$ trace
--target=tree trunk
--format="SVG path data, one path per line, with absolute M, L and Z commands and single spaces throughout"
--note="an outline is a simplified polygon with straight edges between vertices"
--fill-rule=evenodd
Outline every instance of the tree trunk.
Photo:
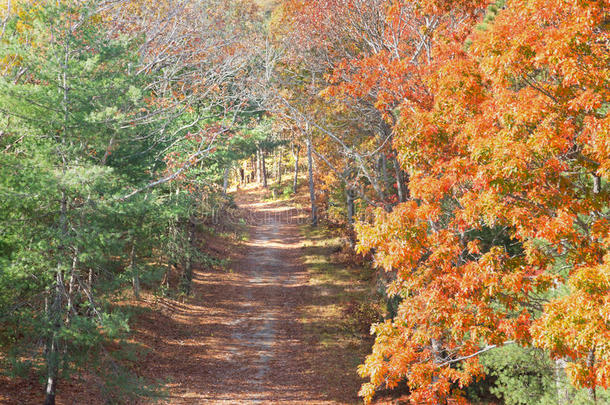
M 441 364 L 443 360 L 442 358 L 443 344 L 441 340 L 435 339 L 430 339 L 431 348 L 431 352 L 433 360 L 435 364 Z M 442 405 L 446 405 L 447 401 L 440 398 L 435 394 L 435 404 Z M 432 382 L 435 383 L 439 380 L 437 376 L 432 376 Z
M 61 329 L 61 319 L 62 291 L 64 283 L 62 269 L 60 264 L 57 269 L 53 301 L 50 308 L 49 317 L 52 329 L 48 338 L 46 349 L 47 381 L 45 391 L 45 396 L 44 405 L 55 405 L 56 392 L 58 380 L 60 356 L 58 331 Z
M 64 289 L 64 263 L 66 252 L 68 232 L 68 196 L 66 191 L 62 186 L 60 190 L 59 230 L 61 235 L 58 249 L 57 268 L 55 276 L 55 283 L 53 287 L 54 295 L 48 316 L 50 331 L 47 337 L 46 350 L 47 381 L 45 391 L 44 405 L 55 405 L 56 390 L 58 384 L 61 356 L 59 333 L 63 323 L 62 309 Z M 58 144 L 58 154 L 61 161 L 61 172 L 65 177 L 67 170 L 66 143 L 70 128 L 69 123 L 70 112 L 69 107 L 70 103 L 69 96 L 70 87 L 67 69 L 70 56 L 70 35 L 67 35 L 64 45 L 64 51 L 61 77 L 61 88 L 63 92 L 62 108 L 63 112 L 63 120 L 62 131 L 58 133 L 56 140 Z
M 266 167 L 266 152 L 262 150 L 261 155 L 262 168 L 263 186 L 264 188 L 268 188 L 267 170 Z
M 317 210 L 315 198 L 315 189 L 313 169 L 312 144 L 311 138 L 307 138 L 307 156 L 308 160 L 309 182 L 309 186 L 311 205 L 311 222 L 312 226 L 317 226 L 318 223 Z
M 132 283 L 134 295 L 137 301 L 140 299 L 140 281 L 138 269 L 136 265 L 136 241 L 135 236 L 132 240 L 130 254 L 130 262 L 129 266 L 132 277 Z
M 592 370 L 595 364 L 595 347 L 589 351 L 587 358 L 587 367 Z M 597 400 L 596 389 L 595 385 L 592 386 L 587 389 L 588 390 L 589 398 L 593 404 L 597 404 Z
M 49 318 L 52 330 L 51 329 L 46 346 L 47 383 L 46 384 L 44 405 L 55 405 L 55 400 L 56 392 L 59 368 L 60 354 L 58 338 L 58 333 L 61 328 L 61 312 L 62 296 L 61 291 L 63 288 L 63 277 L 61 265 L 59 265 L 57 271 L 54 292 L 53 301 L 49 309 Z
M 386 206 L 388 205 L 386 198 L 386 181 L 384 163 L 384 156 L 381 152 L 377 160 L 376 169 L 376 174 L 377 192 L 379 200 Z
M 228 184 L 229 180 L 229 176 L 230 168 L 228 167 L 226 167 L 224 171 L 223 180 L 223 195 L 227 195 Z
M 74 301 L 73 297 L 74 293 L 74 288 L 76 280 L 76 271 L 78 264 L 78 258 L 79 250 L 80 249 L 76 248 L 73 255 L 72 260 L 72 264 L 70 274 L 70 278 L 68 284 L 67 303 L 66 320 L 66 324 L 69 324 L 71 320 L 71 314 L 73 310 L 74 305 Z
M 73 298 L 74 292 L 74 287 L 76 280 L 75 278 L 76 274 L 75 274 L 78 261 L 78 249 L 73 256 L 72 265 L 70 273 L 70 278 L 68 282 L 67 303 L 66 307 L 67 309 L 66 323 L 68 323 L 70 319 L 70 313 L 74 306 L 74 302 Z
M 354 220 L 355 209 L 354 202 L 354 195 L 353 191 L 349 188 L 347 188 L 346 191 L 347 213 L 348 223 L 353 226 Z
M 408 193 L 408 189 L 407 189 L 403 172 L 397 159 L 393 157 L 393 163 L 395 171 L 395 175 L 397 186 L 398 201 L 401 203 L 406 201 L 409 197 Z
M 381 151 L 381 157 L 380 155 L 381 163 L 381 170 L 382 188 L 387 191 L 388 185 L 388 179 L 387 158 L 385 153 Z
M 170 256 L 168 256 L 167 259 L 167 264 L 165 272 L 161 281 L 161 286 L 164 287 L 166 292 L 169 292 L 170 288 L 169 277 L 170 279 L 172 268 L 172 260 Z
M 277 171 L 277 183 L 281 188 L 282 178 L 282 160 L 283 150 L 281 146 L 278 149 Z
M 569 386 L 566 380 L 566 374 L 565 370 L 567 362 L 564 358 L 560 358 L 555 361 L 555 379 L 557 394 L 557 400 L 558 405 L 567 405 L 572 404 L 573 400 L 570 390 Z
M 55 405 L 55 400 L 57 385 L 57 380 L 56 376 L 52 377 L 49 374 L 47 381 L 45 393 L 45 396 L 44 405 Z
M 601 177 L 595 174 L 593 174 L 593 181 L 594 179 L 593 186 L 593 192 L 594 194 L 598 194 L 601 193 Z
M 64 269 L 62 257 L 65 252 L 65 248 L 64 241 L 67 236 L 68 230 L 67 218 L 68 210 L 68 201 L 66 191 L 62 189 L 61 193 L 60 210 L 60 227 L 62 238 L 59 249 L 59 255 L 55 279 L 53 301 L 49 309 L 48 317 L 51 328 L 46 345 L 47 384 L 46 382 L 44 405 L 55 405 L 56 389 L 59 376 L 60 351 L 59 346 L 59 332 L 62 326 L 63 317 L 61 311 L 64 286 L 64 277 L 63 273 Z
M 261 182 L 261 153 L 260 149 L 257 149 L 256 158 L 256 180 L 259 185 Z
M 184 270 L 182 280 L 182 289 L 185 294 L 188 295 L 190 294 L 193 275 L 192 270 L 192 261 L 191 246 L 193 235 L 193 226 L 190 220 L 187 223 L 187 243 L 185 253 L 185 259 Z
M 253 155 L 250 160 L 251 165 L 251 169 L 249 174 L 248 177 L 248 183 L 250 183 L 254 181 L 254 177 L 256 172 L 256 157 Z
M 301 148 L 299 144 L 296 148 L 296 152 L 294 155 L 295 162 L 294 167 L 293 189 L 293 191 L 296 195 L 298 183 L 298 181 L 299 159 L 300 155 L 300 150 Z

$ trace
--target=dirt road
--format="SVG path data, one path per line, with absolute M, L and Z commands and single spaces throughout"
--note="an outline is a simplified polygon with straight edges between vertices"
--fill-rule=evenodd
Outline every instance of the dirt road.
M 159 315 L 141 321 L 138 330 L 154 335 L 153 350 L 148 356 L 144 366 L 147 374 L 169 379 L 170 404 L 338 404 L 325 394 L 324 382 L 313 372 L 312 361 L 298 317 L 299 306 L 313 299 L 307 283 L 307 274 L 300 261 L 299 213 L 286 205 L 260 202 L 257 193 L 245 193 L 238 198 L 238 203 L 248 217 L 250 238 L 238 251 L 230 252 L 233 262 L 229 271 L 196 269 L 193 288 L 193 297 L 185 304 L 172 303 L 160 325 Z M 159 332 L 159 327 L 167 333 L 163 337 Z

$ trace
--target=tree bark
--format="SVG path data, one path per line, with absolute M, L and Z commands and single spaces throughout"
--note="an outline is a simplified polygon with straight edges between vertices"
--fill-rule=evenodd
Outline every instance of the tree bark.
M 354 205 L 354 195 L 353 191 L 349 188 L 346 188 L 347 213 L 348 223 L 351 225 L 355 224 L 354 223 L 355 206 Z
M 250 160 L 251 166 L 252 168 L 248 176 L 248 183 L 250 183 L 254 181 L 254 177 L 256 172 L 256 159 L 255 155 L 253 155 Z
M 58 378 L 59 370 L 60 354 L 58 337 L 58 333 L 61 328 L 61 319 L 62 291 L 64 282 L 62 268 L 60 263 L 57 270 L 54 291 L 53 303 L 51 305 L 49 313 L 49 319 L 51 323 L 52 330 L 49 335 L 46 348 L 47 382 L 46 384 L 44 405 L 55 405 L 55 401 Z
M 593 174 L 593 181 L 594 179 L 593 186 L 593 192 L 594 194 L 598 194 L 601 193 L 601 177 L 595 174 Z
M 569 387 L 566 380 L 566 374 L 565 370 L 567 362 L 564 358 L 560 358 L 555 361 L 555 380 L 557 393 L 557 397 L 558 405 L 567 405 L 572 404 L 573 400 Z
M 53 287 L 54 295 L 48 316 L 51 329 L 49 333 L 46 345 L 46 355 L 47 377 L 44 405 L 55 405 L 56 392 L 59 375 L 61 352 L 59 346 L 59 333 L 63 323 L 62 308 L 64 287 L 64 257 L 66 253 L 68 230 L 68 196 L 66 190 L 61 186 L 60 191 L 59 227 L 60 235 L 55 283 Z M 67 69 L 70 56 L 70 43 L 71 37 L 68 29 L 65 40 L 62 70 L 60 77 L 63 94 L 62 106 L 63 114 L 63 120 L 62 131 L 57 135 L 58 153 L 61 163 L 61 169 L 62 175 L 66 176 L 67 166 L 66 145 L 69 128 L 69 97 L 68 74 Z
M 67 235 L 68 228 L 67 222 L 68 204 L 66 191 L 62 189 L 60 204 L 60 227 L 62 238 L 59 248 L 57 267 L 53 292 L 53 301 L 49 309 L 48 318 L 50 323 L 51 329 L 47 340 L 46 349 L 47 382 L 46 384 L 44 405 L 55 405 L 56 390 L 58 379 L 60 358 L 59 339 L 58 335 L 62 325 L 62 316 L 61 311 L 64 286 L 64 277 L 63 273 L 64 269 L 62 257 L 65 250 L 64 239 Z
M 395 171 L 395 175 L 397 186 L 398 201 L 401 203 L 407 201 L 409 197 L 404 175 L 399 163 L 395 156 L 393 159 L 393 163 Z
M 381 165 L 381 170 L 382 188 L 387 191 L 388 185 L 388 179 L 387 158 L 385 153 L 381 151 L 380 155 Z
M 57 385 L 57 381 L 56 377 L 51 378 L 51 375 L 49 375 L 47 381 L 45 393 L 45 399 L 43 404 L 46 405 L 55 405 L 55 400 Z
M 261 182 L 261 153 L 260 149 L 257 149 L 256 156 L 256 180 L 259 185 Z
M 376 160 L 376 190 L 378 195 L 378 199 L 386 205 L 387 205 L 386 198 L 386 185 L 384 176 L 383 161 L 381 152 Z
M 315 198 L 315 189 L 313 169 L 312 144 L 312 140 L 308 136 L 307 143 L 307 156 L 308 160 L 309 182 L 309 186 L 311 205 L 311 222 L 312 226 L 317 226 L 318 222 L 317 209 Z
M 230 168 L 228 167 L 226 167 L 224 171 L 223 178 L 223 195 L 227 195 L 228 184 L 229 180 L 229 176 Z
M 170 256 L 168 256 L 167 259 L 167 264 L 165 272 L 161 282 L 161 286 L 164 287 L 167 292 L 169 291 L 170 287 L 169 279 L 171 275 L 172 267 L 172 260 Z
M 193 235 L 193 226 L 190 220 L 186 223 L 187 229 L 187 241 L 185 253 L 185 259 L 184 270 L 182 280 L 182 289 L 185 294 L 189 295 L 191 291 L 191 287 L 193 275 L 192 270 L 192 260 L 191 247 Z
M 293 191 L 296 195 L 298 183 L 298 181 L 299 159 L 300 155 L 300 150 L 301 148 L 299 144 L 296 148 L 296 151 L 294 155 L 295 162 L 294 165 L 293 189 Z
M 587 358 L 587 367 L 592 370 L 595 364 L 595 352 L 596 350 L 594 346 L 589 352 Z M 597 404 L 597 400 L 596 389 L 595 385 L 592 386 L 587 389 L 589 397 L 593 404 Z
M 435 364 L 442 364 L 442 358 L 443 344 L 441 340 L 435 339 L 430 339 L 431 349 L 431 353 Z M 446 405 L 448 401 L 439 399 L 437 395 L 435 395 L 435 403 L 439 405 Z M 432 376 L 432 382 L 435 383 L 439 380 L 437 376 Z
M 67 300 L 66 321 L 65 319 L 66 324 L 69 324 L 71 320 L 71 314 L 73 310 L 74 306 L 74 298 L 73 298 L 76 279 L 76 271 L 78 264 L 78 259 L 79 249 L 75 248 L 72 259 L 72 263 L 70 273 L 70 278 L 68 284 Z
M 132 275 L 132 283 L 134 295 L 137 301 L 140 299 L 140 282 L 139 273 L 136 264 L 136 240 L 135 235 L 132 240 L 130 252 L 130 263 L 129 267 Z
M 283 150 L 281 146 L 279 146 L 277 154 L 278 154 L 277 163 L 277 177 L 276 175 L 277 180 L 277 184 L 281 187 L 282 179 L 282 160 Z
M 264 188 L 268 188 L 268 182 L 266 164 L 266 152 L 261 150 L 262 173 L 263 181 L 263 186 Z

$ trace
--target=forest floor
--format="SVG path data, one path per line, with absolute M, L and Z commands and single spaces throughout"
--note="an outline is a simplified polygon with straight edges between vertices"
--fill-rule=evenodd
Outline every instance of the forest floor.
M 361 381 L 355 371 L 372 345 L 368 335 L 369 315 L 376 312 L 370 305 L 371 273 L 355 266 L 341 264 L 341 239 L 330 230 L 314 229 L 307 225 L 307 214 L 294 199 L 281 201 L 268 200 L 266 191 L 251 189 L 240 191 L 236 196 L 245 233 L 245 240 L 223 238 L 212 235 L 200 235 L 199 246 L 216 256 L 227 259 L 228 266 L 195 266 L 192 295 L 175 300 L 146 293 L 142 301 L 126 303 L 139 308 L 132 323 L 132 342 L 140 347 L 141 355 L 135 366 L 138 375 L 146 379 L 159 381 L 164 393 L 161 404 L 358 404 L 357 392 Z M 58 404 L 78 404 L 101 403 L 99 391 L 86 379 L 66 381 L 59 389 Z M 32 381 L 12 382 L 12 390 L 4 396 L 0 387 L 0 404 L 41 403 L 40 386 Z M 149 404 L 153 400 L 147 399 L 138 403 Z

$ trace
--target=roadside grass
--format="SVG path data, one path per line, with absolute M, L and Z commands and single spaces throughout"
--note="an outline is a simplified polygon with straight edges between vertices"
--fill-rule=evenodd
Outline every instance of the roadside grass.
M 288 203 L 295 208 L 303 208 L 302 203 L 305 198 L 309 199 L 305 189 L 308 185 L 308 181 L 306 177 L 306 173 L 301 173 L 297 181 L 297 192 L 293 193 L 293 182 L 292 178 L 285 179 L 280 185 L 276 180 L 270 180 L 268 188 L 262 190 L 261 200 L 264 202 L 284 202 Z
M 355 253 L 345 246 L 345 240 L 335 231 L 322 226 L 315 228 L 304 224 L 300 229 L 303 240 L 302 251 L 302 258 L 308 272 L 312 296 L 310 302 L 302 307 L 301 320 L 312 352 L 314 369 L 328 388 L 330 399 L 359 404 L 357 393 L 363 380 L 357 375 L 357 366 L 363 363 L 365 356 L 369 353 L 373 340 L 369 332 L 371 324 L 380 320 L 383 308 L 383 299 L 375 293 L 373 284 L 374 272 L 371 268 L 355 264 L 351 259 Z

